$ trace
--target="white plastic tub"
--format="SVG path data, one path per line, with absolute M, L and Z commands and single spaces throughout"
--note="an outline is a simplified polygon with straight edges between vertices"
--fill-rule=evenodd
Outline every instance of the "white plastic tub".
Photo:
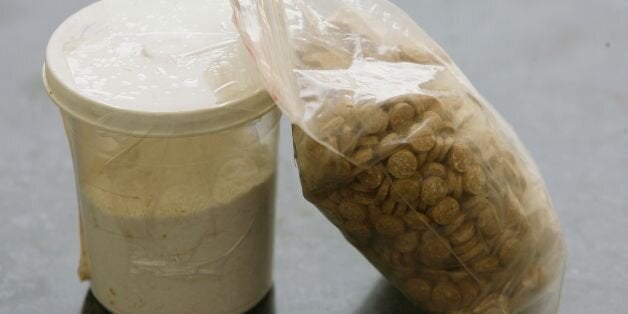
M 206 1 L 104 0 L 89 6 L 67 19 L 51 37 L 47 51 L 44 78 L 49 94 L 61 110 L 75 165 L 84 249 L 80 272 L 82 278 L 90 279 L 92 292 L 102 304 L 114 313 L 239 313 L 251 308 L 267 293 L 272 284 L 272 259 L 275 171 L 279 113 L 259 82 L 256 71 L 230 22 L 231 13 L 228 1 Z

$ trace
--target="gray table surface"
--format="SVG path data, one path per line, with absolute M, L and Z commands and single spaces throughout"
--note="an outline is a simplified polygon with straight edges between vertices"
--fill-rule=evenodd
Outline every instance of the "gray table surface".
M 514 127 L 540 166 L 550 190 L 567 238 L 568 260 L 563 292 L 561 313 L 625 313 L 628 309 L 628 244 L 628 192 L 626 182 L 628 163 L 628 3 L 624 0 L 587 1 L 583 0 L 478 0 L 472 1 L 436 0 L 397 0 L 398 4 L 408 11 L 453 57 L 474 83 Z M 0 194 L 0 313 L 99 313 L 97 305 L 86 295 L 88 284 L 78 282 L 75 272 L 78 254 L 77 209 L 71 160 L 57 110 L 44 91 L 41 80 L 41 68 L 45 46 L 50 34 L 64 18 L 89 2 L 85 0 L 44 1 L 36 0 L 0 0 Z M 269 313 L 401 313 L 410 311 L 409 306 L 315 209 L 301 197 L 287 125 L 284 120 L 281 136 L 280 178 L 278 184 L 275 289 L 259 311 Z

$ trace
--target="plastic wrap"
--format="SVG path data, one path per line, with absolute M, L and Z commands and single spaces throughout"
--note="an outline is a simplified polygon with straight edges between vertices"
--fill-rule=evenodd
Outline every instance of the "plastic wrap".
M 564 241 L 547 192 L 536 166 L 510 127 L 478 93 L 442 49 L 401 10 L 384 0 L 324 0 L 320 1 L 232 0 L 235 21 L 263 76 L 265 86 L 292 123 L 295 150 L 304 196 L 318 208 L 370 262 L 410 300 L 429 312 L 482 313 L 557 313 L 565 258 Z

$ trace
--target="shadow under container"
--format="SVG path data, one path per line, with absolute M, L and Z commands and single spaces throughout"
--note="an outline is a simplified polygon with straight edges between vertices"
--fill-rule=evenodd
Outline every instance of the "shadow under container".
M 47 51 L 44 80 L 51 98 L 60 107 L 73 158 L 79 201 L 82 251 L 79 272 L 81 279 L 91 281 L 91 289 L 96 298 L 111 311 L 117 313 L 239 313 L 250 309 L 266 295 L 272 286 L 273 233 L 276 157 L 280 113 L 267 93 L 262 89 L 240 93 L 217 106 L 188 111 L 154 112 L 122 108 L 108 104 L 97 97 L 91 97 L 76 86 L 72 71 L 65 66 L 65 46 L 60 37 L 69 30 L 63 24 L 52 37 Z

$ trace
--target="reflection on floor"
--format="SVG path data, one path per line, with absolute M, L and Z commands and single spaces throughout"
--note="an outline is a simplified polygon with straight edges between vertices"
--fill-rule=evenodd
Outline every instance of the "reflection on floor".
M 276 314 L 275 306 L 275 302 L 274 289 L 271 289 L 269 293 L 253 308 L 245 314 Z M 89 289 L 85 297 L 81 312 L 81 314 L 112 314 L 105 307 L 101 305 L 91 292 Z
M 393 286 L 384 279 L 382 277 L 371 290 L 368 296 L 358 310 L 353 313 L 357 314 L 419 314 L 424 313 L 410 302 Z

